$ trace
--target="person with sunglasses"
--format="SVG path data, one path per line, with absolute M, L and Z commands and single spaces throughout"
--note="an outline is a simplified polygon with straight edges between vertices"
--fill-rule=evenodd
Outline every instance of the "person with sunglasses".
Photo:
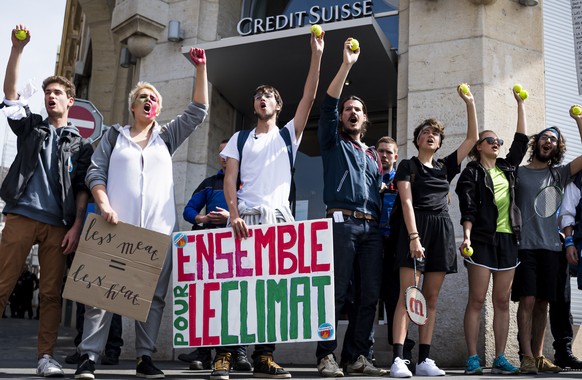
M 520 238 L 521 216 L 515 200 L 516 171 L 527 151 L 526 120 L 525 105 L 518 92 L 512 90 L 517 103 L 517 126 L 513 141 L 505 158 L 499 157 L 504 142 L 491 130 L 482 131 L 477 142 L 469 154 L 472 159 L 461 174 L 456 189 L 459 199 L 464 238 L 459 248 L 467 269 L 468 277 L 468 299 L 464 319 L 464 331 L 469 357 L 466 363 L 465 375 L 479 375 L 483 373 L 477 347 L 482 310 L 486 299 L 491 277 L 493 282 L 492 300 L 494 313 L 493 326 L 495 341 L 495 356 L 491 372 L 495 374 L 516 374 L 520 372 L 518 368 L 509 363 L 504 354 L 509 330 L 509 308 L 511 288 L 515 270 L 518 264 L 518 243 Z M 466 251 L 472 247 L 473 253 Z
M 556 354 L 562 351 L 571 353 L 571 344 L 573 334 L 569 317 L 569 303 L 564 299 L 567 287 L 565 277 L 567 261 L 562 251 L 562 244 L 555 215 L 545 218 L 536 214 L 534 206 L 536 198 L 542 189 L 552 185 L 563 189 L 582 168 L 582 155 L 567 164 L 561 164 L 566 150 L 565 138 L 559 128 L 551 126 L 531 137 L 529 144 L 531 151 L 527 165 L 520 166 L 518 172 L 517 204 L 522 214 L 522 220 L 527 221 L 527 229 L 523 227 L 518 254 L 520 264 L 516 270 L 511 296 L 513 301 L 520 301 L 517 313 L 518 337 L 522 360 L 520 369 L 522 373 L 557 372 L 563 370 L 543 355 L 544 336 L 547 323 L 548 305 L 550 305 L 550 318 Z M 580 135 L 582 136 L 582 118 L 578 115 L 571 115 L 577 124 Z

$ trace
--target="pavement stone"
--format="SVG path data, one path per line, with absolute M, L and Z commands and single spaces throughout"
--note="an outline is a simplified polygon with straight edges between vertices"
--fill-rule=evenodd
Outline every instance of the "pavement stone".
M 38 320 L 4 318 L 0 322 L 0 379 L 36 379 L 41 378 L 36 375 L 36 356 Z M 76 333 L 73 328 L 61 327 L 54 357 L 62 364 L 65 372 L 65 379 L 74 379 L 75 366 L 64 363 L 64 357 L 73 352 L 73 339 Z M 155 361 L 156 365 L 165 373 L 167 379 L 209 379 L 210 371 L 195 371 L 189 370 L 187 364 L 179 361 Z M 96 365 L 96 379 L 135 379 L 135 360 L 120 360 L 120 364 L 116 366 L 110 366 Z M 306 379 L 321 379 L 317 372 L 315 367 L 295 366 L 285 366 L 284 363 L 279 363 L 291 372 L 293 378 Z M 483 378 L 488 379 L 515 379 L 517 376 L 510 376 L 490 375 L 486 369 L 485 374 L 481 376 L 465 376 L 462 368 L 445 369 L 448 377 L 453 377 L 458 380 Z M 582 379 L 582 372 L 564 372 L 557 374 L 519 375 L 520 379 L 534 378 L 539 379 Z M 232 371 L 230 377 L 233 380 L 253 379 L 252 373 Z M 370 379 L 369 377 L 346 376 L 351 379 L 365 378 Z

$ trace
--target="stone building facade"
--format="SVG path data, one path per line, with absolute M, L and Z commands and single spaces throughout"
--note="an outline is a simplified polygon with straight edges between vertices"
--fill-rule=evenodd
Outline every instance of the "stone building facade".
M 252 127 L 252 91 L 260 84 L 271 83 L 281 91 L 284 102 L 281 125 L 289 119 L 300 96 L 308 65 L 310 20 L 317 20 L 327 33 L 319 92 L 305 134 L 297 164 L 298 199 L 305 201 L 304 218 L 323 217 L 321 162 L 315 134 L 320 100 L 341 61 L 341 43 L 348 37 L 359 38 L 362 50 L 361 59 L 352 71 L 344 94 L 355 93 L 367 101 L 372 123 L 366 142 L 372 145 L 379 136 L 392 135 L 399 143 L 401 159 L 417 154 L 411 140 L 414 127 L 426 117 L 437 117 L 447 126 L 447 137 L 440 154 L 447 154 L 464 138 L 466 127 L 465 105 L 456 93 L 456 85 L 468 82 L 476 99 L 480 127 L 496 130 L 503 139 L 510 140 L 515 129 L 517 114 L 511 88 L 514 82 L 522 83 L 531 93 L 527 103 L 528 121 L 531 126 L 545 125 L 542 2 L 536 6 L 526 6 L 515 0 L 379 0 L 355 1 L 174 0 L 68 0 L 58 72 L 75 80 L 83 97 L 93 102 L 103 115 L 106 124 L 128 123 L 127 94 L 139 79 L 156 85 L 165 99 L 160 121 L 168 121 L 182 111 L 192 96 L 195 68 L 184 56 L 190 47 L 198 46 L 207 49 L 211 99 L 210 116 L 173 157 L 177 208 L 180 215 L 192 192 L 203 179 L 217 171 L 216 152 L 218 144 L 237 130 Z M 465 269 L 459 264 L 459 273 L 448 276 L 443 289 L 433 346 L 434 359 L 442 366 L 462 366 L 467 357 L 462 325 L 467 293 Z M 282 363 L 314 364 L 315 345 L 311 343 L 298 350 L 296 345 L 279 345 L 277 356 Z M 158 342 L 160 358 L 173 359 L 180 350 L 172 350 L 171 293 L 167 300 L 168 308 Z M 480 354 L 490 362 L 493 356 L 492 308 L 487 306 L 482 319 Z M 387 366 L 392 357 L 380 312 L 376 335 L 376 356 L 380 365 Z M 133 323 L 126 321 L 124 357 L 133 358 Z M 516 332 L 513 318 L 507 355 L 517 360 Z M 460 219 L 456 198 L 452 191 L 451 214 L 455 223 Z M 190 226 L 182 220 L 181 228 L 187 230 Z M 457 224 L 457 237 L 461 238 L 461 228 Z M 176 33 L 169 36 L 170 24 Z

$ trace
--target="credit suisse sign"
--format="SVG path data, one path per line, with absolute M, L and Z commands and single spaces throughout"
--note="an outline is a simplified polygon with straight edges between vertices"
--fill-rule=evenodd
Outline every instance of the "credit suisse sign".
M 373 0 L 366 0 L 362 1 L 356 1 L 350 4 L 341 4 L 324 7 L 316 5 L 305 11 L 301 11 L 283 15 L 269 16 L 264 19 L 255 19 L 248 17 L 241 19 L 237 25 L 237 32 L 242 36 L 264 33 L 280 30 L 298 28 L 310 24 L 320 24 L 350 19 L 367 17 L 372 15 Z

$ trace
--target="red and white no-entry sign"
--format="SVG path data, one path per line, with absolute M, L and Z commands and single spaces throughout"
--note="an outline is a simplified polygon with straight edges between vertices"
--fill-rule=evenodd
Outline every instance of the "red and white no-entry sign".
M 75 102 L 69 110 L 68 121 L 77 127 L 82 137 L 89 139 L 92 143 L 102 136 L 103 117 L 94 105 L 90 101 L 82 99 L 75 99 Z

